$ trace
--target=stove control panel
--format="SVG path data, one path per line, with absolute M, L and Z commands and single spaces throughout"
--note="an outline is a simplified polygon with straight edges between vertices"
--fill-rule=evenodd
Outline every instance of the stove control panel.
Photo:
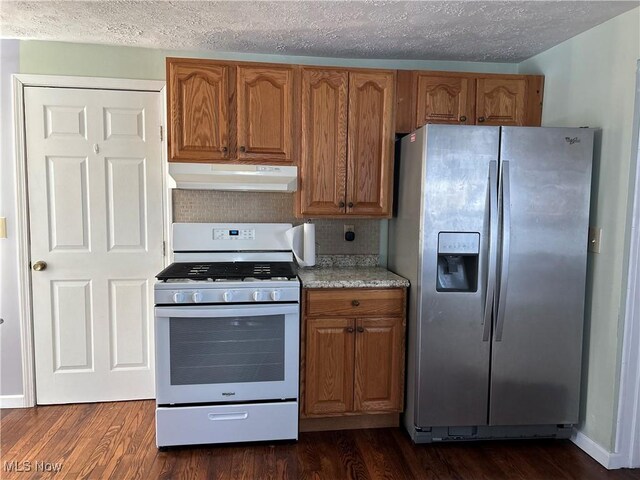
M 300 290 L 298 282 L 277 282 L 283 284 L 289 283 L 289 285 L 266 286 L 258 289 L 252 288 L 229 286 L 218 288 L 204 286 L 200 287 L 188 287 L 177 289 L 175 285 L 167 284 L 157 284 L 154 293 L 156 304 L 213 304 L 236 303 L 260 303 L 283 302 L 299 302 Z
M 255 229 L 223 229 L 213 228 L 213 240 L 227 240 L 231 241 L 236 240 L 255 240 Z

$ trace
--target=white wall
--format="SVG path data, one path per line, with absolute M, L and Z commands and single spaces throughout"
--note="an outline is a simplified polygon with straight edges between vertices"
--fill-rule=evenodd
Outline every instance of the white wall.
M 5 321 L 0 327 L 0 396 L 13 396 L 22 394 L 22 379 L 20 341 L 20 321 L 18 315 L 17 266 L 17 241 L 15 223 L 16 218 L 14 153 L 13 148 L 12 75 L 19 72 L 19 42 L 14 40 L 0 40 L 0 207 L 0 216 L 7 218 L 7 239 L 0 239 L 0 317 Z
M 583 388 L 581 406 L 581 432 L 610 452 L 614 450 L 621 348 L 621 322 L 624 317 L 624 280 L 627 275 L 626 246 L 630 226 L 627 221 L 630 204 L 629 177 L 635 167 L 631 152 L 636 61 L 640 58 L 640 8 L 636 8 L 519 64 L 519 73 L 546 75 L 542 121 L 545 126 L 588 126 L 602 128 L 594 161 L 590 224 L 603 228 L 600 254 L 589 254 L 586 311 L 585 350 L 583 365 Z

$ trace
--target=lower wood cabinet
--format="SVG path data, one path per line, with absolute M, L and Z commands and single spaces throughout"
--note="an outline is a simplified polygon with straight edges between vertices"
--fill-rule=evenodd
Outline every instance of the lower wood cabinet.
M 302 417 L 323 417 L 377 413 L 400 413 L 403 406 L 405 332 L 405 289 L 306 289 L 305 294 L 305 304 L 302 388 L 303 404 Z M 386 299 L 382 301 L 376 300 L 376 309 L 372 308 L 372 301 L 378 298 Z M 339 316 L 335 316 L 336 310 L 342 312 Z M 347 297 L 351 299 L 348 303 L 344 302 Z M 388 317 L 383 312 L 392 313 Z M 330 301 L 335 295 L 335 302 Z

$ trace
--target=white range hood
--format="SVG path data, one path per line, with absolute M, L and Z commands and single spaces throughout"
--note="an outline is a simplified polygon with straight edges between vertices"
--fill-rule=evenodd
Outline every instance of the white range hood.
M 297 188 L 297 166 L 248 165 L 207 164 L 201 163 L 177 163 L 171 162 L 169 166 L 169 173 L 176 182 L 177 188 L 207 190 L 286 192 L 294 192 Z

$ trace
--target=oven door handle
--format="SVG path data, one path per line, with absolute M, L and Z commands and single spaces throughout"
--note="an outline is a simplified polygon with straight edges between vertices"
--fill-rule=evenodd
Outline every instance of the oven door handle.
M 156 317 L 170 317 L 175 318 L 180 317 L 191 318 L 230 317 L 239 317 L 290 314 L 295 314 L 299 312 L 299 304 L 272 304 L 250 305 L 214 305 L 181 307 L 165 306 L 155 308 L 155 313 Z

